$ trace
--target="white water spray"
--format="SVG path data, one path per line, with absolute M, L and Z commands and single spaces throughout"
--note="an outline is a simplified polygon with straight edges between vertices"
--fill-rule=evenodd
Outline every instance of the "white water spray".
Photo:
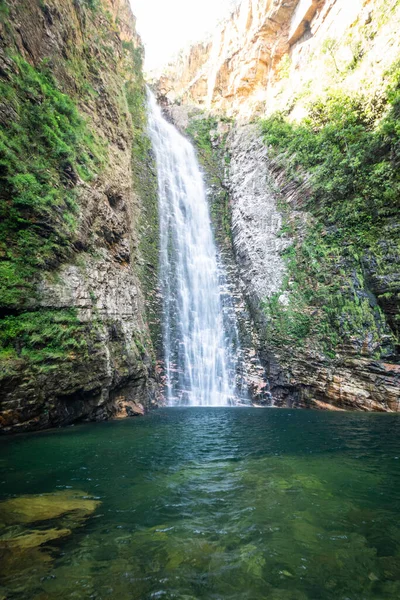
M 167 401 L 169 405 L 222 406 L 235 404 L 236 354 L 232 342 L 232 332 L 224 330 L 223 315 L 216 248 L 212 232 L 209 210 L 202 177 L 193 147 L 174 127 L 164 119 L 153 95 L 149 93 L 149 130 L 157 163 L 160 228 L 160 276 L 163 301 L 163 334 L 165 367 L 167 379 Z

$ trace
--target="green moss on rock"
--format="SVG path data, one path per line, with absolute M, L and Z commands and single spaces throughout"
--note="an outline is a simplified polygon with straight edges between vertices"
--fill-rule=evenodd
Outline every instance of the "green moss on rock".
M 229 157 L 226 146 L 227 131 L 219 133 L 218 128 L 219 124 L 227 120 L 222 117 L 210 116 L 200 112 L 191 117 L 186 132 L 194 144 L 196 148 L 199 161 L 204 171 L 208 192 L 211 217 L 217 241 L 221 244 L 231 246 L 231 219 L 229 205 L 229 195 L 224 183 L 224 174 L 225 165 L 229 163 Z
M 129 160 L 132 149 L 133 170 L 142 168 L 149 146 L 145 139 L 146 117 L 145 88 L 141 66 L 141 48 L 127 0 L 111 8 L 107 0 L 66 0 L 60 3 L 36 1 L 28 3 L 11 3 L 0 42 L 4 55 L 0 77 L 0 183 L 0 397 L 1 410 L 0 423 L 6 430 L 20 427 L 28 429 L 40 428 L 84 418 L 104 419 L 114 413 L 113 399 L 123 393 L 143 393 L 143 404 L 150 402 L 152 372 L 149 360 L 152 350 L 146 326 L 142 295 L 137 276 L 140 262 L 138 247 L 139 225 L 144 197 L 136 176 L 132 176 Z
M 44 65 L 39 69 L 35 69 L 19 56 L 13 56 L 14 70 L 5 81 L 0 82 L 0 89 L 3 100 L 0 122 L 0 304 L 3 309 L 24 307 L 29 303 L 36 277 L 40 270 L 54 267 L 71 253 L 73 239 L 79 216 L 75 187 L 79 180 L 90 180 L 104 158 L 103 150 L 82 119 L 73 100 L 59 90 L 54 79 Z
M 279 293 L 264 303 L 269 320 L 268 336 L 272 344 L 284 346 L 291 342 L 300 345 L 313 341 L 331 357 L 349 343 L 360 354 L 369 354 L 377 357 L 394 356 L 399 333 L 399 309 L 398 294 L 400 287 L 396 266 L 400 257 L 399 233 L 400 165 L 400 73 L 396 65 L 389 77 L 389 82 L 384 92 L 373 96 L 333 93 L 311 104 L 307 118 L 298 124 L 289 122 L 283 113 L 276 114 L 261 123 L 272 160 L 287 171 L 290 181 L 303 186 L 302 218 L 297 217 L 290 206 L 281 206 L 286 218 L 286 231 L 292 238 L 293 243 L 285 253 L 288 275 Z
M 130 43 L 125 42 L 123 46 L 126 53 L 131 57 L 135 70 L 140 76 L 126 83 L 125 92 L 127 102 L 132 120 L 133 132 L 132 157 L 132 170 L 134 187 L 140 199 L 141 207 L 138 225 L 139 237 L 139 258 L 137 268 L 146 302 L 146 315 L 153 347 L 156 351 L 160 350 L 161 338 L 161 307 L 160 298 L 158 292 L 159 240 L 158 195 L 156 165 L 148 132 L 147 109 L 147 92 L 142 70 L 143 56 L 143 51 L 141 47 L 136 48 Z

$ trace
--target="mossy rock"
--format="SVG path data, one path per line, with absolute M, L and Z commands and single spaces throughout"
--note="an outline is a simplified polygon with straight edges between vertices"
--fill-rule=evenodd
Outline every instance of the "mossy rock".
M 15 550 L 22 551 L 30 550 L 52 541 L 65 537 L 71 534 L 71 530 L 66 528 L 62 529 L 54 528 L 44 530 L 30 530 L 25 533 L 11 537 L 3 538 L 5 537 L 0 538 L 0 551 L 9 549 L 13 551 Z
M 2 530 L 0 540 L 0 572 L 2 577 L 13 576 L 17 573 L 34 570 L 44 575 L 50 567 L 54 559 L 54 549 L 51 544 L 68 536 L 72 533 L 72 529 L 80 526 L 84 520 L 93 513 L 100 504 L 100 501 L 87 498 L 87 494 L 83 491 L 71 490 L 64 490 L 40 495 L 26 495 L 7 500 L 0 503 L 0 521 Z M 45 529 L 32 529 L 25 527 L 35 523 L 41 526 L 44 522 L 57 520 L 57 526 L 49 527 Z
M 306 544 L 308 547 L 312 547 L 317 544 L 319 544 L 319 536 L 323 535 L 324 531 L 314 525 L 303 520 L 297 519 L 292 523 L 293 531 L 293 536 L 296 541 L 302 544 Z
M 253 544 L 245 544 L 240 550 L 240 558 L 243 569 L 248 575 L 253 577 L 260 578 L 262 577 L 264 568 L 266 563 L 264 553 L 260 548 Z
M 52 528 L 44 530 L 21 530 L 20 528 L 12 527 L 4 533 L 0 539 L 0 573 L 1 577 L 13 576 L 14 574 L 32 570 L 38 571 L 44 575 L 47 571 L 54 559 L 54 548 L 50 547 L 44 547 L 45 545 L 68 536 L 71 534 L 71 529 Z
M 322 482 L 316 477 L 312 475 L 297 474 L 293 476 L 292 480 L 294 486 L 298 486 L 306 490 L 314 492 L 326 492 L 326 488 Z
M 101 502 L 97 500 L 87 499 L 85 492 L 73 490 L 65 490 L 39 495 L 28 495 L 10 499 L 0 503 L 0 521 L 6 525 L 23 524 L 28 524 L 55 519 L 71 513 L 81 518 L 85 518 L 94 512 Z

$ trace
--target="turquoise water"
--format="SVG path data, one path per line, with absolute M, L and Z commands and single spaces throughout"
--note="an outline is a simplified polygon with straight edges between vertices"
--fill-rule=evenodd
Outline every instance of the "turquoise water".
M 1 575 L 0 598 L 41 600 L 57 598 L 138 600 L 157 599 L 264 600 L 379 600 L 400 598 L 400 420 L 398 415 L 324 412 L 242 408 L 169 408 L 132 420 L 77 426 L 39 434 L 21 435 L 0 440 L 2 500 L 28 494 L 55 493 L 55 499 L 72 492 L 101 502 L 93 513 L 82 518 L 75 511 L 47 521 L 9 525 L 3 513 L 2 538 L 68 528 L 69 534 L 34 548 L 7 547 L 0 565 Z

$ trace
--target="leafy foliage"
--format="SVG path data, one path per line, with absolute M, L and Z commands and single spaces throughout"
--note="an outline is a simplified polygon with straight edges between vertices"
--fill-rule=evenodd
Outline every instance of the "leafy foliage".
M 326 352 L 333 357 L 340 343 L 358 343 L 360 353 L 365 351 L 362 340 L 369 336 L 368 351 L 374 350 L 380 355 L 393 352 L 393 340 L 385 322 L 383 293 L 374 289 L 369 279 L 384 279 L 394 301 L 398 303 L 398 283 L 393 275 L 393 256 L 399 256 L 400 158 L 400 69 L 395 67 L 385 93 L 371 97 L 333 93 L 311 104 L 308 117 L 298 124 L 290 123 L 283 114 L 276 114 L 262 122 L 263 135 L 273 158 L 286 169 L 292 181 L 304 187 L 303 209 L 309 213 L 304 233 L 304 220 L 291 216 L 294 243 L 288 265 L 289 277 L 280 293 L 288 291 L 289 305 L 285 306 L 274 297 L 264 304 L 271 321 L 270 334 L 279 346 L 291 341 L 301 344 L 308 339 L 318 339 Z M 397 314 L 387 316 L 394 333 L 398 328 L 398 307 Z M 291 209 L 283 206 L 288 217 Z
M 88 130 L 73 101 L 66 95 L 60 92 L 45 66 L 40 70 L 35 69 L 19 56 L 13 58 L 16 69 L 9 79 L 0 83 L 1 96 L 7 104 L 8 116 L 0 121 L 0 305 L 6 307 L 23 306 L 32 290 L 31 285 L 39 269 L 52 268 L 71 251 L 71 239 L 77 226 L 78 210 L 74 188 L 79 179 L 90 180 L 102 160 L 102 150 Z
M 210 158 L 208 155 L 212 152 L 212 147 L 210 134 L 211 130 L 215 130 L 217 127 L 217 118 L 210 116 L 206 117 L 201 115 L 191 120 L 187 128 L 187 132 L 190 137 L 193 138 L 200 153 L 205 155 L 203 159 Z

